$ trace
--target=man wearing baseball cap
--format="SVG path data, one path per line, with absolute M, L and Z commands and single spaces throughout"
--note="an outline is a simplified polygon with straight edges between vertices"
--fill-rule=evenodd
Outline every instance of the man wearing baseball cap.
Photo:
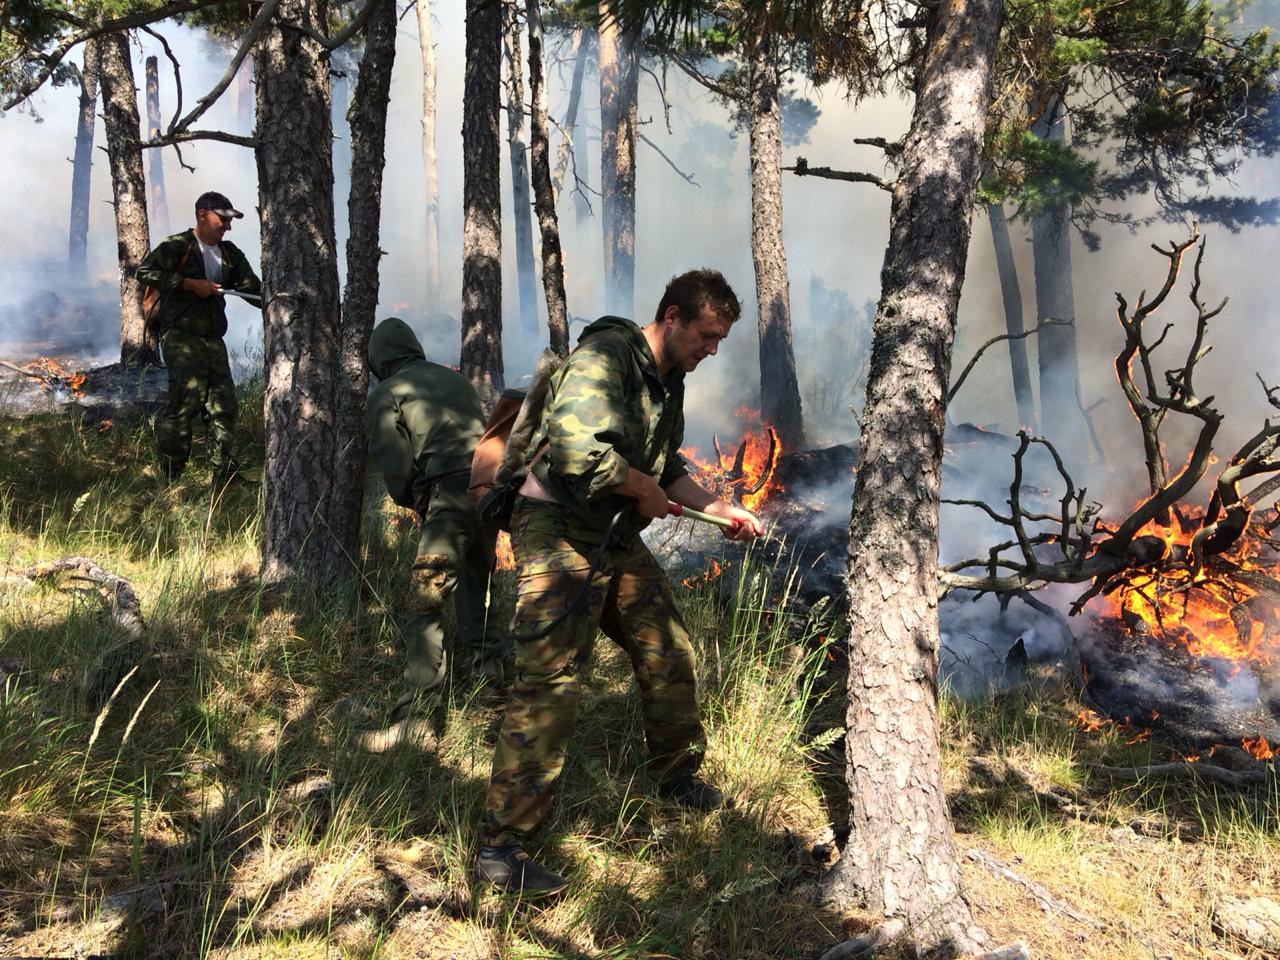
M 203 414 L 207 419 L 213 444 L 211 459 L 216 483 L 233 479 L 238 466 L 232 452 L 232 434 L 237 412 L 237 398 L 223 338 L 227 330 L 225 291 L 232 291 L 252 297 L 247 302 L 260 306 L 261 283 L 242 252 L 224 237 L 234 220 L 244 217 L 223 194 L 212 191 L 202 194 L 195 203 L 195 227 L 164 239 L 143 261 L 138 271 L 138 281 L 161 292 L 158 330 L 169 382 L 167 407 L 157 419 L 155 431 L 162 473 L 172 481 L 185 469 L 191 451 L 192 419 Z

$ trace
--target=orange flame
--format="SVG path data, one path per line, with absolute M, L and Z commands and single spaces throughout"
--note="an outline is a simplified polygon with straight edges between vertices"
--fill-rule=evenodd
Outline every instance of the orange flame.
M 686 588 L 693 588 L 719 578 L 728 567 L 727 563 L 723 565 L 712 557 L 708 566 L 702 573 L 683 579 L 681 584 Z
M 729 450 L 721 450 L 713 462 L 702 456 L 699 448 L 692 446 L 681 448 L 680 452 L 687 462 L 694 480 L 700 485 L 717 493 L 725 500 L 739 493 L 742 506 L 757 513 L 769 499 L 785 488 L 772 476 L 782 449 L 773 427 L 762 422 L 759 412 L 741 406 L 734 414 L 743 424 L 743 430 L 737 446 Z M 738 449 L 742 450 L 741 473 L 734 469 Z M 775 453 L 771 464 L 769 453 L 772 443 Z M 744 492 L 760 487 L 755 493 Z
M 73 395 L 78 398 L 83 396 L 83 386 L 87 378 L 82 371 L 71 371 L 55 358 L 47 357 L 42 357 L 26 365 L 25 371 L 42 379 L 44 388 L 51 390 L 55 387 L 55 381 L 60 381 L 66 385 Z
M 1242 748 L 1253 757 L 1258 760 L 1268 760 L 1272 759 L 1275 752 L 1265 737 L 1260 736 L 1256 738 L 1242 738 Z
M 514 553 L 508 532 L 500 531 L 496 542 L 495 553 L 495 569 L 503 571 L 515 569 Z
M 1235 578 L 1212 577 L 1203 567 L 1192 575 L 1189 564 L 1181 569 L 1165 560 L 1159 578 L 1154 574 L 1136 574 L 1115 594 L 1102 600 L 1109 614 L 1123 618 L 1130 626 L 1142 622 L 1153 637 L 1172 645 L 1180 645 L 1194 657 L 1213 657 L 1235 662 L 1253 661 L 1266 666 L 1279 651 L 1274 629 L 1280 622 L 1280 608 L 1273 604 L 1260 611 L 1258 601 L 1242 606 L 1258 596 L 1257 591 Z M 1169 528 L 1151 521 L 1139 533 L 1160 538 L 1166 544 L 1166 557 L 1187 553 L 1197 524 L 1184 531 L 1176 520 Z M 1258 561 L 1262 547 L 1249 537 L 1242 537 L 1223 557 L 1241 568 L 1263 571 L 1275 576 L 1280 570 Z

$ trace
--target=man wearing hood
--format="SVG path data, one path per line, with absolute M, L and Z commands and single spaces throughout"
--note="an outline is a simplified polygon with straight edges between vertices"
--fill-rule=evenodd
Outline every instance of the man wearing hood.
M 706 743 L 699 718 L 692 647 L 665 574 L 638 535 L 653 519 L 668 516 L 668 500 L 736 522 L 726 536 L 747 541 L 762 532 L 757 517 L 702 490 L 688 475 L 682 459 L 684 376 L 715 352 L 741 311 L 735 294 L 719 272 L 698 269 L 672 279 L 650 324 L 643 328 L 621 317 L 603 317 L 583 331 L 577 348 L 551 380 L 528 475 L 512 515 L 511 534 L 517 569 L 517 598 L 514 625 L 517 676 L 509 689 L 486 802 L 484 832 L 475 868 L 481 878 L 504 890 L 543 894 L 564 888 L 566 880 L 531 860 L 520 846 L 545 821 L 566 756 L 580 694 L 580 679 L 603 615 L 607 634 L 628 652 L 639 688 L 651 777 L 662 797 L 703 812 L 723 806 L 724 795 L 697 775 Z M 602 549 L 596 573 L 589 570 Z M 612 521 L 613 534 L 601 545 Z
M 418 512 L 421 534 L 412 575 L 413 615 L 401 629 L 407 650 L 406 687 L 390 716 L 392 726 L 408 719 L 419 696 L 443 683 L 447 667 L 442 623 L 444 602 L 453 594 L 460 645 L 473 649 L 476 662 L 492 675 L 500 671 L 504 650 L 501 643 L 489 643 L 485 602 L 494 555 L 495 532 L 483 525 L 467 492 L 473 451 L 484 429 L 481 402 L 472 384 L 457 371 L 429 361 L 410 326 L 394 316 L 381 322 L 372 333 L 369 346 L 369 367 L 378 381 L 367 402 L 368 457 L 372 468 L 383 474 L 389 495 L 398 504 Z

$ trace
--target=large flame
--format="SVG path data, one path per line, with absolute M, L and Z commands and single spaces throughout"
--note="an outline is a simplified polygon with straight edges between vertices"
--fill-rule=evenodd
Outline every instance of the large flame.
M 770 498 L 785 489 L 773 476 L 782 447 L 773 428 L 762 422 L 759 412 L 746 407 L 741 407 L 733 414 L 742 424 L 738 441 L 728 449 L 718 448 L 709 460 L 696 446 L 683 447 L 680 451 L 689 466 L 694 480 L 700 485 L 716 493 L 724 499 L 737 499 L 748 510 L 758 512 Z M 736 461 L 739 450 L 742 454 L 740 470 Z
M 1164 564 L 1158 583 L 1155 574 L 1136 573 L 1118 591 L 1102 600 L 1108 611 L 1133 627 L 1143 624 L 1146 631 L 1161 642 L 1184 647 L 1192 656 L 1218 658 L 1235 662 L 1253 661 L 1266 666 L 1280 651 L 1280 640 L 1274 629 L 1280 619 L 1277 605 L 1264 598 L 1258 600 L 1258 592 L 1237 578 L 1216 575 L 1203 566 L 1193 574 L 1189 565 L 1181 571 L 1174 565 Z M 1253 537 L 1244 536 L 1222 557 L 1240 568 L 1277 576 L 1280 565 L 1263 562 L 1262 548 Z M 1139 532 L 1165 541 L 1167 554 L 1186 552 L 1197 524 L 1163 526 L 1151 521 Z

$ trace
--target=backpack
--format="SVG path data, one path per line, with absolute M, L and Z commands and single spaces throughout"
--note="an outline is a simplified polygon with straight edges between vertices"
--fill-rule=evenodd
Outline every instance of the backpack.
M 148 285 L 142 288 L 141 305 L 144 322 L 144 329 L 147 334 L 158 334 L 163 304 L 163 293 L 159 288 Z M 184 250 L 178 262 L 176 272 L 181 271 L 194 245 L 189 243 Z
M 496 405 L 474 454 L 468 491 L 485 523 L 509 532 L 516 497 L 528 473 L 525 455 L 539 425 L 551 377 L 567 359 L 546 347 L 539 359 L 528 391 L 505 390 Z

